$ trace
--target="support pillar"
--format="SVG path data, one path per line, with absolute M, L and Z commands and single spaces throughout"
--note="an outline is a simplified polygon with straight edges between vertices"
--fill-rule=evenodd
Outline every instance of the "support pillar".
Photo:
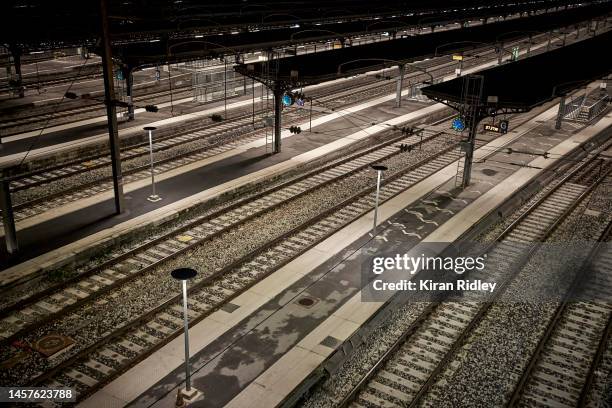
M 281 117 L 282 99 L 283 93 L 280 84 L 276 83 L 273 91 L 274 97 L 274 128 L 273 149 L 273 153 L 280 153 L 281 149 Z
M 532 43 L 532 34 L 529 34 L 528 42 L 526 52 L 526 56 L 529 57 Z
M 466 124 L 468 127 L 469 132 L 467 140 L 463 144 L 463 148 L 465 152 L 461 186 L 463 189 L 470 185 L 474 151 L 478 125 L 482 117 L 481 107 L 484 83 L 484 78 L 480 75 L 470 75 L 464 78 L 463 85 L 464 89 L 463 93 L 464 105 L 466 107 L 465 116 Z
M 465 151 L 465 156 L 463 173 L 462 182 L 462 188 L 466 188 L 470 184 L 475 144 L 476 134 L 478 124 L 478 120 L 476 119 L 471 121 L 469 131 L 468 140 L 464 143 Z
M 565 108 L 566 96 L 562 96 L 559 105 L 558 112 L 555 125 L 555 129 L 559 130 L 560 129 L 561 129 L 562 122 L 564 115 Z
M 5 237 L 5 241 L 7 252 L 12 255 L 18 251 L 18 244 L 17 240 L 14 216 L 10 194 L 10 186 L 9 182 L 5 180 L 0 180 L 0 207 L 2 211 L 2 215 Z
M 402 88 L 403 84 L 403 80 L 405 72 L 405 64 L 404 66 L 403 64 L 398 66 L 399 72 L 399 76 L 397 81 L 396 102 L 396 106 L 397 108 L 401 107 Z
M 500 44 L 499 42 L 498 57 L 498 65 L 500 65 L 502 64 L 503 54 L 503 47 L 504 45 L 502 41 Z
M 124 75 L 126 83 L 126 92 L 128 107 L 127 106 L 128 119 L 129 121 L 134 120 L 135 114 L 134 116 L 133 95 L 133 70 L 129 67 L 124 68 Z
M 13 55 L 13 61 L 15 69 L 16 79 L 16 84 L 18 91 L 18 97 L 23 98 L 25 94 L 24 91 L 22 74 L 21 67 L 21 50 L 18 48 L 14 48 L 10 51 Z
M 124 210 L 124 202 L 122 173 L 120 155 L 115 100 L 115 93 L 113 79 L 113 67 L 110 38 L 107 10 L 107 4 L 108 0 L 101 0 L 102 36 L 102 61 L 105 92 L 105 99 L 110 145 L 110 151 L 113 181 L 115 213 L 120 215 Z

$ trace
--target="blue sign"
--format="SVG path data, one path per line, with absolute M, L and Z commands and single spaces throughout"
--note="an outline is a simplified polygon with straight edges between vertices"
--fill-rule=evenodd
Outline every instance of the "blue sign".
M 460 117 L 455 117 L 457 118 L 454 118 L 451 124 L 451 128 L 456 131 L 461 132 L 461 131 L 465 130 L 465 124 L 464 120 Z
M 287 106 L 291 106 L 294 102 L 293 96 L 292 95 L 287 93 L 282 97 L 282 101 L 283 105 Z

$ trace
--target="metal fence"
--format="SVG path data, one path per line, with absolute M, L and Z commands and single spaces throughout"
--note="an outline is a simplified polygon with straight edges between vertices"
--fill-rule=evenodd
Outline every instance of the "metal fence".
M 584 96 L 575 99 L 580 99 L 580 101 L 573 102 L 569 105 L 566 105 L 566 112 L 565 119 L 572 121 L 585 123 L 589 122 L 603 113 L 610 102 L 610 96 L 607 94 L 601 94 L 595 98 L 591 97 L 587 98 Z

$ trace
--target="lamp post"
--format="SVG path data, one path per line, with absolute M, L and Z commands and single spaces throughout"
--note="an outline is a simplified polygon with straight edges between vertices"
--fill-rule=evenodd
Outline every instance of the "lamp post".
M 382 176 L 382 172 L 387 170 L 389 167 L 379 164 L 375 164 L 370 167 L 377 171 L 377 183 L 375 201 L 374 217 L 373 222 L 373 226 L 372 235 L 375 236 L 376 234 L 377 221 L 378 205 L 379 199 L 380 187 Z
M 155 182 L 154 175 L 154 171 L 153 148 L 153 141 L 152 134 L 156 127 L 149 126 L 142 128 L 148 132 L 149 141 L 150 155 L 150 168 L 152 188 L 152 193 L 147 199 L 148 201 L 153 202 L 159 202 L 162 198 L 156 194 Z
M 189 343 L 188 320 L 187 286 L 187 281 L 195 277 L 198 273 L 194 269 L 188 268 L 181 268 L 172 271 L 171 276 L 176 280 L 181 281 L 183 298 L 184 329 L 185 347 L 185 362 L 186 384 L 186 393 L 189 397 L 194 395 L 191 389 L 191 380 L 189 358 Z

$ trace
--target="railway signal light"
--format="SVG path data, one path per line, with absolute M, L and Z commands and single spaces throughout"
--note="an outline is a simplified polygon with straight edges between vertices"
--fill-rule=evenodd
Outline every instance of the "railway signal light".
M 288 107 L 289 106 L 293 105 L 294 101 L 294 98 L 292 94 L 290 93 L 285 93 L 282 98 L 282 101 L 283 105 Z
M 464 121 L 461 117 L 458 117 L 454 118 L 451 124 L 451 128 L 456 131 L 460 132 L 464 131 L 466 126 Z
M 145 107 L 145 111 L 148 112 L 158 112 L 158 107 L 154 105 L 146 105 Z
M 507 133 L 507 132 L 509 128 L 509 121 L 507 120 L 503 120 L 499 122 L 499 125 L 500 133 L 504 134 Z
M 301 127 L 297 126 L 291 126 L 289 129 L 290 133 L 294 134 L 298 134 L 302 132 Z
M 402 143 L 399 147 L 400 148 L 400 152 L 409 152 L 413 150 L 413 145 L 406 144 Z

